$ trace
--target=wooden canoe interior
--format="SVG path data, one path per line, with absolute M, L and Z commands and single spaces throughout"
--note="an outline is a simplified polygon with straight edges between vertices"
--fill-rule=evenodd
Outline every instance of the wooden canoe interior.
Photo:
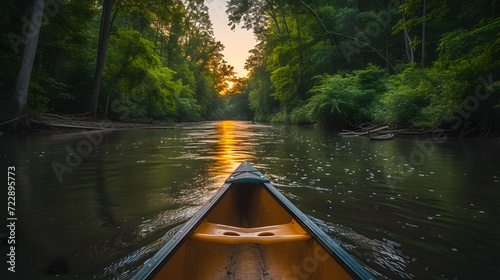
M 159 272 L 154 279 L 187 279 L 191 280 L 212 279 L 218 280 L 241 279 L 277 280 L 282 279 L 352 279 L 343 269 L 314 239 L 268 244 L 249 243 L 235 244 L 226 244 L 188 238 L 175 253 Z M 226 194 L 207 216 L 206 222 L 244 228 L 262 227 L 290 223 L 293 217 L 267 192 L 263 185 L 254 183 L 242 183 L 240 184 L 233 184 Z

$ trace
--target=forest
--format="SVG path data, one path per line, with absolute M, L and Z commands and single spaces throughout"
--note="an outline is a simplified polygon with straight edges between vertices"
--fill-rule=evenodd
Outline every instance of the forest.
M 64 1 L 41 1 L 5 1 L 1 14 L 2 30 L 0 44 L 2 60 L 0 81 L 1 89 L 1 102 L 6 105 L 3 115 L 14 116 L 25 113 L 11 105 L 16 93 L 16 83 L 22 58 L 32 31 L 36 25 L 29 22 L 30 14 L 37 2 L 44 2 L 43 16 L 30 79 L 25 112 L 29 118 L 37 118 L 41 113 L 52 112 L 78 113 L 93 111 L 95 117 L 142 122 L 156 120 L 169 122 L 192 121 L 217 118 L 223 114 L 219 93 L 226 91 L 228 83 L 233 79 L 233 68 L 224 61 L 222 53 L 224 46 L 214 38 L 213 31 L 207 8 L 202 0 L 182 1 L 178 0 L 158 1 L 146 0 Z
M 452 129 L 458 135 L 485 135 L 498 134 L 500 130 L 500 35 L 500 1 L 359 0 L 228 0 L 226 13 L 234 33 L 241 28 L 252 30 L 258 43 L 249 53 L 245 67 L 250 72 L 246 78 L 236 77 L 232 66 L 224 60 L 222 43 L 216 41 L 207 8 L 203 0 L 108 0 L 98 1 L 36 0 L 32 1 L 4 1 L 0 19 L 1 39 L 0 102 L 5 106 L 0 120 L 7 120 L 24 115 L 31 119 L 47 112 L 93 112 L 96 118 L 140 122 L 162 121 L 175 122 L 222 119 L 240 119 L 297 124 L 312 124 L 325 128 L 343 128 L 356 126 L 362 123 L 386 124 L 403 127 Z M 37 25 L 29 22 L 38 2 L 45 3 L 32 65 L 25 110 L 13 104 L 18 100 L 23 60 Z

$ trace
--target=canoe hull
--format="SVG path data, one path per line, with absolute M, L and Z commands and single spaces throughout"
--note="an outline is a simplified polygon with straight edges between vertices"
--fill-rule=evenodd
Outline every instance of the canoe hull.
M 268 179 L 244 161 L 221 188 L 198 213 L 183 226 L 164 247 L 137 272 L 133 279 L 262 279 L 374 279 L 369 273 L 294 205 L 269 183 Z M 252 236 L 249 242 L 233 242 L 248 233 Z M 228 232 L 207 230 L 206 224 L 229 230 Z M 301 228 L 295 232 L 288 233 L 284 226 Z M 255 242 L 255 235 L 267 240 L 266 242 Z M 208 240 L 194 237 L 199 234 L 209 236 Z
M 240 244 L 222 244 L 218 242 L 209 242 L 190 238 L 179 248 L 175 254 L 153 279 L 305 279 L 304 275 L 308 279 L 353 279 L 314 239 L 290 242 L 282 242 L 271 244 L 244 243 Z M 292 220 L 292 216 L 267 192 L 263 184 L 257 184 L 245 183 L 232 186 L 216 207 L 207 216 L 205 220 L 213 223 L 251 228 L 288 223 Z
M 291 243 L 282 243 L 266 245 L 251 243 L 246 243 L 234 245 L 213 243 L 197 240 L 189 240 L 180 248 L 168 263 L 153 279 L 263 279 L 353 279 L 318 243 L 311 239 L 310 240 Z

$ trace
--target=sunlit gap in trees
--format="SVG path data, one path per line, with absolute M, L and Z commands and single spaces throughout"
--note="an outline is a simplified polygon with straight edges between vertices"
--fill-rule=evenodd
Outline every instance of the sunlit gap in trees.
M 225 88 L 220 92 L 218 93 L 222 96 L 229 95 L 231 95 L 231 91 L 233 88 L 235 83 L 231 81 L 227 82 L 225 82 Z

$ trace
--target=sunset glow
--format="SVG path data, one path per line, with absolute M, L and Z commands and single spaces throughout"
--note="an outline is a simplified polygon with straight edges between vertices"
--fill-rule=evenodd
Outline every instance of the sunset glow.
M 248 71 L 244 69 L 245 61 L 249 55 L 248 51 L 254 47 L 256 43 L 253 32 L 245 29 L 237 28 L 233 31 L 228 25 L 228 19 L 226 13 L 226 4 L 227 0 L 211 0 L 206 3 L 209 9 L 209 13 L 212 21 L 216 40 L 220 41 L 224 44 L 225 48 L 223 52 L 225 59 L 230 65 L 234 66 L 235 71 L 237 72 L 237 76 L 244 77 L 248 74 Z

